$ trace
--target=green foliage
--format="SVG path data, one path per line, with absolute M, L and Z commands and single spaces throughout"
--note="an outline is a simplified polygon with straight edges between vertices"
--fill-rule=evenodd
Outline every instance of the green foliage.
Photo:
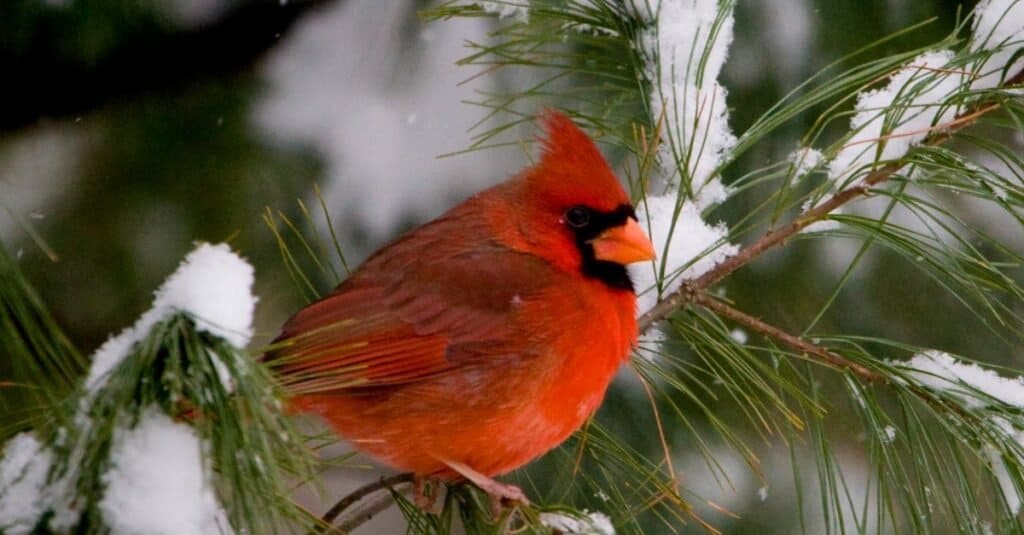
M 610 150 L 632 149 L 635 153 L 633 123 L 647 124 L 646 99 L 638 98 L 637 79 L 643 76 L 643 59 L 633 44 L 644 25 L 620 2 L 570 2 L 546 0 L 529 3 L 530 21 L 503 20 L 486 43 L 468 43 L 471 54 L 459 61 L 460 65 L 476 67 L 511 77 L 519 75 L 528 80 L 524 88 L 510 81 L 511 88 L 505 92 L 486 94 L 470 105 L 481 107 L 485 112 L 477 126 L 496 116 L 513 118 L 496 127 L 477 133 L 470 150 L 501 146 L 496 137 L 517 125 L 532 122 L 539 103 L 571 112 L 580 124 L 588 126 L 591 134 L 600 140 L 609 135 L 612 141 L 607 145 Z M 453 1 L 421 13 L 425 20 L 447 19 L 454 17 L 492 17 L 475 3 Z M 503 2 L 512 5 L 528 5 L 524 2 Z
M 85 507 L 77 530 L 84 533 L 103 533 L 107 529 L 98 507 L 104 491 L 104 474 L 112 464 L 111 449 L 116 434 L 135 427 L 146 412 L 154 408 L 191 425 L 200 437 L 219 493 L 234 529 L 257 533 L 271 526 L 308 520 L 303 511 L 294 507 L 289 498 L 294 478 L 311 479 L 313 466 L 304 440 L 282 410 L 273 378 L 250 355 L 213 336 L 197 331 L 191 318 L 178 313 L 156 324 L 148 333 L 94 390 L 82 393 L 64 405 L 75 414 L 74 423 L 61 428 L 48 440 L 57 454 L 51 481 L 68 481 L 67 498 Z
M 4 356 L 0 361 L 0 390 L 0 412 L 10 417 L 0 421 L 0 441 L 22 429 L 31 428 L 51 430 L 63 423 L 59 414 L 49 410 L 70 393 L 82 369 L 82 358 L 54 320 L 43 303 L 18 266 L 17 260 L 0 243 L 0 355 Z
M 75 529 L 80 533 L 103 533 L 108 531 L 98 508 L 105 489 L 104 475 L 112 465 L 111 450 L 116 434 L 135 427 L 147 411 L 156 409 L 192 426 L 202 442 L 215 486 L 235 529 L 256 533 L 265 531 L 268 526 L 310 523 L 311 518 L 291 501 L 292 485 L 315 477 L 307 438 L 296 431 L 292 418 L 283 412 L 277 382 L 255 357 L 210 334 L 197 330 L 192 319 L 181 312 L 159 321 L 91 391 L 79 385 L 82 372 L 81 357 L 49 315 L 13 259 L 0 246 L 3 346 L 14 380 L 4 383 L 0 398 L 15 419 L 5 421 L 2 437 L 31 428 L 54 453 L 54 464 L 48 476 L 53 498 L 75 505 L 82 515 Z
M 1024 231 L 1024 159 L 1013 137 L 1021 131 L 1024 108 L 1018 93 L 995 89 L 959 92 L 947 104 L 999 109 L 937 131 L 926 142 L 892 161 L 874 161 L 851 177 L 851 184 L 891 165 L 893 172 L 877 181 L 845 211 L 820 216 L 840 225 L 832 230 L 796 234 L 778 245 L 786 251 L 730 274 L 705 296 L 793 334 L 870 375 L 794 348 L 775 333 L 717 313 L 698 301 L 686 301 L 646 336 L 597 417 L 559 449 L 511 477 L 536 503 L 493 516 L 486 495 L 466 485 L 449 487 L 440 515 L 424 513 L 397 491 L 383 497 L 397 503 L 414 533 L 551 532 L 541 522 L 543 512 L 608 514 L 619 533 L 726 531 L 770 533 L 1021 532 L 1014 496 L 1024 491 L 1021 408 L 960 383 L 942 389 L 904 363 L 930 346 L 1012 366 L 998 369 L 1005 377 L 1018 375 L 1024 298 L 1022 253 L 1012 234 Z M 130 427 L 149 406 L 189 421 L 211 450 L 210 465 L 235 527 L 258 533 L 277 527 L 309 527 L 312 521 L 290 502 L 291 485 L 315 477 L 306 453 L 334 440 L 301 438 L 281 413 L 274 381 L 252 357 L 198 331 L 186 316 L 174 316 L 160 323 L 98 390 L 67 400 L 81 371 L 80 359 L 7 253 L 0 252 L 0 346 L 17 380 L 0 384 L 0 406 L 17 414 L 0 436 L 29 427 L 40 430 L 62 457 L 62 473 L 78 475 L 76 490 L 90 499 L 84 529 L 102 530 L 95 504 L 114 430 Z M 507 122 L 480 133 L 468 151 L 500 146 L 514 126 L 531 121 L 538 102 L 568 110 L 606 145 L 626 172 L 637 198 L 653 192 L 656 148 L 666 140 L 650 110 L 651 79 L 638 38 L 646 26 L 621 1 L 532 1 L 529 20 L 501 19 L 488 43 L 474 43 L 463 62 L 504 78 L 508 90 L 484 95 L 471 104 Z M 763 109 L 729 102 L 743 113 L 738 142 L 717 170 L 734 192 L 728 201 L 705 216 L 728 222 L 732 242 L 755 243 L 766 231 L 802 221 L 805 203 L 827 199 L 843 186 L 832 183 L 822 165 L 803 176 L 784 156 L 794 145 L 819 147 L 828 159 L 846 146 L 851 105 L 860 91 L 873 87 L 920 52 L 937 47 L 959 49 L 956 62 L 966 69 L 986 56 L 963 51 L 964 20 L 946 36 L 934 25 L 915 25 L 848 52 L 834 27 L 825 39 L 840 57 Z M 267 211 L 265 221 L 303 300 L 312 300 L 349 270 L 332 225 L 316 225 L 318 209 Z M 451 2 L 425 13 L 428 19 L 491 16 L 472 2 Z M 128 146 L 99 157 L 97 174 L 130 156 L 152 148 Z M 899 118 L 932 79 L 907 90 L 886 115 Z M 769 500 L 743 496 L 723 505 L 719 496 L 750 491 L 752 485 L 771 490 Z M 835 273 L 822 265 L 845 242 L 853 251 Z M 999 213 L 1010 234 L 983 223 L 980 210 Z M 221 381 L 217 361 L 233 377 L 233 391 Z M 216 162 L 198 163 L 204 173 L 221 176 Z M 849 23 L 855 33 L 878 36 L 864 23 Z

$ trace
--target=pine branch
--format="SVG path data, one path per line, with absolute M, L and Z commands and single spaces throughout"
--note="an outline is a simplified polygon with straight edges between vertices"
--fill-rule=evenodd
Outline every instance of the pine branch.
M 740 250 L 695 279 L 683 282 L 678 290 L 662 298 L 647 312 L 638 319 L 638 325 L 641 333 L 645 332 L 658 321 L 664 320 L 683 304 L 694 301 L 700 294 L 699 290 L 706 289 L 757 258 L 767 251 L 782 244 L 813 223 L 819 221 L 838 208 L 854 200 L 868 195 L 872 187 L 884 183 L 907 165 L 908 159 L 903 159 L 885 165 L 868 174 L 860 183 L 837 192 L 824 202 L 803 212 L 785 226 L 770 230 L 754 242 Z M 942 145 L 956 133 L 973 124 L 981 117 L 1002 107 L 1002 102 L 986 102 L 977 105 L 959 115 L 947 124 L 935 125 L 936 132 L 925 139 L 921 145 L 931 147 Z M 1003 88 L 1009 88 L 1024 82 L 1024 70 L 1006 80 Z
M 687 294 L 692 296 L 691 301 L 763 335 L 778 340 L 796 350 L 816 358 L 833 367 L 850 371 L 868 382 L 884 381 L 885 377 L 857 363 L 851 361 L 828 350 L 745 313 L 729 305 L 701 290 L 696 290 L 691 287 Z
M 382 495 L 351 514 L 349 518 L 340 522 L 337 528 L 341 533 L 351 533 L 359 527 L 370 520 L 379 513 L 393 506 L 397 503 L 393 495 L 390 494 L 386 495 Z
M 310 531 L 310 535 L 326 533 L 332 525 L 337 517 L 350 507 L 370 495 L 381 490 L 390 489 L 401 484 L 414 482 L 414 473 L 401 473 L 390 477 L 382 478 L 358 488 L 341 499 L 322 516 L 320 525 Z M 346 523 L 346 528 L 341 532 L 347 532 L 367 521 L 383 509 L 377 509 L 371 505 L 369 511 Z M 393 503 L 391 496 L 387 495 L 384 500 L 377 500 L 384 502 L 384 509 Z

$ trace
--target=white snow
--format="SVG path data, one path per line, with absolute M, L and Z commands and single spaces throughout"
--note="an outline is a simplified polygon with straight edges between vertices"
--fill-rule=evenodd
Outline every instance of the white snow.
M 657 21 L 638 38 L 648 63 L 645 75 L 656 84 L 651 97 L 652 122 L 664 124 L 658 159 L 667 193 L 649 196 L 638 206 L 638 218 L 646 227 L 659 258 L 652 263 L 630 266 L 630 272 L 638 291 L 638 308 L 641 313 L 651 309 L 659 296 L 654 282 L 663 280 L 662 294 L 676 290 L 684 278 L 699 276 L 739 249 L 727 241 L 728 229 L 724 224 L 708 224 L 700 214 L 708 208 L 725 200 L 729 192 L 714 173 L 736 141 L 729 127 L 725 90 L 717 81 L 732 40 L 733 17 L 730 5 L 719 21 L 719 3 L 715 0 L 633 0 L 631 7 L 640 19 Z M 681 195 L 685 197 L 676 219 L 676 207 Z
M 892 425 L 888 425 L 883 428 L 884 437 L 882 438 L 882 442 L 888 444 L 892 443 L 896 439 L 897 431 Z
M 47 477 L 53 460 L 52 453 L 47 449 L 31 434 L 21 433 L 8 441 L 0 458 L 0 533 L 11 535 L 29 534 L 47 507 L 44 494 Z
M 7 444 L 0 459 L 0 533 L 15 535 L 30 532 L 43 516 L 48 516 L 47 526 L 50 531 L 57 533 L 70 532 L 79 521 L 84 504 L 81 500 L 74 501 L 74 484 L 78 475 L 77 466 L 84 449 L 85 443 L 73 444 L 67 469 L 62 472 L 51 474 L 55 461 L 53 449 L 41 443 L 29 433 L 22 433 L 12 438 Z M 57 439 L 57 446 L 67 446 L 62 443 L 68 434 L 62 430 Z
M 724 224 L 708 225 L 701 217 L 696 205 L 689 202 L 683 204 L 673 227 L 673 218 L 677 199 L 675 193 L 661 196 L 649 196 L 638 206 L 637 215 L 641 225 L 648 226 L 650 239 L 658 256 L 652 263 L 634 264 L 628 267 L 638 293 L 638 309 L 641 314 L 655 305 L 658 296 L 655 288 L 656 273 L 663 273 L 666 279 L 661 294 L 668 293 L 678 288 L 683 278 L 691 278 L 701 275 L 738 250 L 737 246 L 727 242 L 728 230 Z
M 793 167 L 793 175 L 796 179 L 800 179 L 819 166 L 826 160 L 822 152 L 812 147 L 801 147 L 789 155 L 787 159 Z
M 495 1 L 480 1 L 476 4 L 486 12 L 497 15 L 500 19 L 509 18 L 513 18 L 522 22 L 528 22 L 529 18 L 529 0 L 522 0 L 518 1 L 512 0 L 497 0 Z
M 915 380 L 933 390 L 949 392 L 960 396 L 969 407 L 977 408 L 991 404 L 985 399 L 978 397 L 978 391 L 1014 407 L 1024 408 L 1024 380 L 1018 377 L 1014 378 L 1003 377 L 991 370 L 986 369 L 972 363 L 961 361 L 946 353 L 940 351 L 930 350 L 914 356 L 905 366 L 912 369 L 912 374 Z
M 988 459 L 993 472 L 1010 509 L 1016 513 L 1020 511 L 1024 499 L 1018 492 L 1014 483 L 1014 479 L 1011 475 L 1001 452 L 993 446 L 988 445 L 983 448 L 983 452 Z M 1014 430 L 1010 422 L 1002 418 L 996 417 L 993 419 L 1004 431 L 1015 439 L 1017 443 L 1024 445 L 1024 432 Z
M 540 514 L 540 520 L 543 525 L 567 535 L 614 535 L 616 532 L 609 518 L 601 512 L 590 512 L 584 511 L 585 517 L 580 517 L 562 513 L 546 512 Z
M 128 354 L 134 344 L 141 340 L 142 336 L 136 329 L 131 327 L 121 331 L 118 335 L 110 338 L 96 350 L 92 358 L 92 363 L 85 384 L 87 389 L 93 390 L 101 386 L 111 372 Z
M 851 122 L 852 135 L 829 165 L 829 176 L 841 187 L 861 169 L 874 162 L 892 160 L 903 155 L 942 125 L 950 122 L 962 110 L 960 106 L 950 104 L 951 98 L 967 89 L 976 90 L 994 88 L 1002 82 L 1004 72 L 1012 76 L 1024 68 L 1024 58 L 1012 58 L 1024 45 L 1024 0 L 983 0 L 975 7 L 973 30 L 968 49 L 985 57 L 972 65 L 965 67 L 975 75 L 968 75 L 964 66 L 953 63 L 954 53 L 948 50 L 930 51 L 922 54 L 894 73 L 886 87 L 860 93 Z
M 424 25 L 418 36 L 400 38 L 419 24 L 407 2 L 336 2 L 299 21 L 264 63 L 263 71 L 268 81 L 268 92 L 255 111 L 256 122 L 275 145 L 312 147 L 322 156 L 324 165 L 323 198 L 341 220 L 368 232 L 374 241 L 391 236 L 401 224 L 433 218 L 452 205 L 453 201 L 499 181 L 527 161 L 519 145 L 471 152 L 438 159 L 439 155 L 465 149 L 473 142 L 469 129 L 484 115 L 480 108 L 464 102 L 480 100 L 481 94 L 494 92 L 503 76 L 516 76 L 515 83 L 534 84 L 531 73 L 504 69 L 499 73 L 478 76 L 485 68 L 459 68 L 454 62 L 470 53 L 465 42 L 486 43 L 494 22 L 485 18 L 461 18 Z M 482 124 L 476 132 L 482 132 L 503 122 L 503 116 Z M 519 138 L 514 130 L 501 142 Z
M 106 486 L 100 505 L 104 520 L 115 535 L 196 533 L 209 534 L 230 532 L 227 521 L 209 484 L 201 456 L 200 440 L 189 426 L 176 423 L 154 407 L 145 411 L 135 429 L 118 429 L 111 452 L 111 466 L 102 478 Z M 194 317 L 197 327 L 241 349 L 249 342 L 255 299 L 251 292 L 254 269 L 223 244 L 199 244 L 156 292 L 153 306 L 134 325 L 111 338 L 96 351 L 85 385 L 84 408 L 110 374 L 158 322 L 180 311 Z M 74 459 L 84 455 L 85 442 L 72 443 L 71 469 L 54 481 L 46 483 L 53 453 L 39 445 L 30 435 L 19 435 L 8 444 L 0 464 L 0 531 L 25 534 L 43 514 L 52 511 L 49 527 L 58 532 L 69 531 L 80 519 L 82 502 L 75 500 L 74 485 L 78 475 Z M 79 433 L 88 433 L 93 424 L 82 410 L 75 421 Z M 223 384 L 231 389 L 231 376 L 222 362 L 213 361 Z
M 960 110 L 958 106 L 947 104 L 950 97 L 963 90 L 964 78 L 961 68 L 950 66 L 954 52 L 945 50 L 925 52 L 894 73 L 885 87 L 859 94 L 851 122 L 852 135 L 829 164 L 829 176 L 840 189 L 860 170 L 876 161 L 892 160 L 906 154 L 910 148 L 924 140 L 937 127 L 952 120 Z
M 68 441 L 85 435 L 73 435 L 63 428 L 58 431 L 55 441 L 55 448 L 70 448 L 66 467 L 62 472 L 54 475 L 44 491 L 44 502 L 48 510 L 52 512 L 48 525 L 54 533 L 68 533 L 78 524 L 85 506 L 84 500 L 76 499 L 76 484 L 80 475 L 80 468 L 85 451 L 89 444 L 84 440 Z M 90 432 L 91 421 L 81 410 L 75 417 L 74 426 L 78 433 L 86 433 Z
M 830 219 L 822 219 L 812 223 L 801 229 L 800 233 L 809 233 L 830 231 L 839 229 L 841 225 L 838 221 Z M 843 207 L 831 210 L 830 214 L 839 214 L 843 212 Z M 805 205 L 803 212 L 805 211 L 810 207 Z
M 655 20 L 661 0 L 627 0 L 627 6 L 630 10 L 640 21 L 649 22 Z
M 740 344 L 746 344 L 748 340 L 748 333 L 744 330 L 740 328 L 734 328 L 729 333 L 730 337 L 735 341 Z
M 1021 377 L 1012 378 L 1004 377 L 993 371 L 985 369 L 973 363 L 963 362 L 944 352 L 929 350 L 914 356 L 904 367 L 913 369 L 912 374 L 916 380 L 933 390 L 950 393 L 960 398 L 967 407 L 977 409 L 992 404 L 983 394 L 1016 408 L 1024 408 L 1024 381 Z M 1018 512 L 1023 502 L 1014 485 L 1013 480 L 999 450 L 990 444 L 984 451 L 1011 510 Z M 990 421 L 1019 443 L 1024 446 L 1024 431 L 1015 429 L 1009 420 L 1000 416 L 993 416 Z
M 1014 54 L 1024 47 L 1024 0 L 981 0 L 972 12 L 974 17 L 972 36 L 969 47 L 972 52 L 985 51 L 995 51 L 971 68 L 980 75 L 971 84 L 972 89 L 989 89 L 998 86 L 1003 80 L 1004 69 L 1007 75 L 1012 76 L 1024 68 L 1024 58 L 1018 57 L 1010 68 L 1006 69 Z
M 841 226 L 838 221 L 827 219 L 823 219 L 810 224 L 799 231 L 805 233 L 827 232 L 829 231 L 838 230 Z
M 718 26 L 719 4 L 718 0 L 662 0 L 659 7 L 656 27 L 643 33 L 641 45 L 651 59 L 646 76 L 657 85 L 651 95 L 652 120 L 657 124 L 662 119 L 664 127 L 663 142 L 659 150 L 659 159 L 666 183 L 677 185 L 685 179 L 693 193 L 692 199 L 701 210 L 723 201 L 728 193 L 718 177 L 711 176 L 737 140 L 729 128 L 726 90 L 717 81 L 733 38 L 733 17 L 730 5 Z M 680 177 L 680 167 L 685 174 Z
M 768 488 L 767 486 L 763 486 L 758 489 L 757 493 L 758 497 L 761 502 L 765 502 L 767 500 L 768 496 Z
M 254 275 L 252 266 L 233 252 L 226 244 L 202 244 L 188 254 L 175 273 L 171 275 L 157 291 L 153 307 L 149 313 L 163 319 L 173 312 L 186 312 L 195 319 L 197 329 L 223 339 L 240 350 L 247 345 L 252 335 L 252 322 L 256 299 L 252 294 Z
M 252 322 L 256 299 L 252 293 L 253 267 L 223 244 L 212 245 L 203 243 L 188 254 L 179 267 L 156 292 L 153 307 L 141 316 L 135 324 L 104 343 L 96 352 L 86 382 L 86 389 L 93 390 L 102 385 L 108 375 L 129 353 L 133 345 L 142 340 L 157 323 L 175 313 L 182 312 L 189 314 L 195 321 L 197 329 L 221 338 L 240 349 L 247 345 L 252 335 Z M 222 363 L 217 369 L 226 386 L 231 382 Z
M 106 488 L 99 506 L 105 523 L 115 535 L 175 535 L 184 533 L 205 534 L 225 533 L 230 531 L 224 514 L 209 481 L 208 472 L 203 463 L 200 442 L 194 431 L 187 425 L 173 422 L 169 417 L 155 408 L 145 411 L 137 426 L 131 429 L 121 429 L 116 432 L 111 452 L 111 468 L 102 476 Z

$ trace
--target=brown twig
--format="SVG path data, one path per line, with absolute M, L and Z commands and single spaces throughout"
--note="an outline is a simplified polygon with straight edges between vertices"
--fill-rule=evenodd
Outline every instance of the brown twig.
M 780 245 L 811 224 L 820 220 L 841 206 L 857 198 L 867 195 L 872 187 L 888 180 L 908 163 L 902 160 L 886 164 L 871 172 L 859 183 L 837 192 L 824 202 L 803 212 L 785 226 L 770 230 L 754 242 L 744 247 L 697 278 L 685 281 L 678 290 L 665 296 L 653 307 L 638 319 L 639 332 L 645 332 L 655 323 L 666 318 L 682 305 L 693 300 L 701 292 L 762 255 L 765 251 Z M 976 122 L 978 118 L 1000 107 L 1001 102 L 986 102 L 972 107 L 956 117 L 922 142 L 923 146 L 937 146 L 947 141 L 956 132 Z M 1024 81 L 1024 70 L 1006 80 L 1004 87 L 1017 85 Z
M 358 488 L 341 499 L 322 516 L 320 524 L 310 534 L 322 534 L 328 532 L 337 517 L 354 504 L 362 500 L 370 494 L 405 483 L 411 483 L 415 477 L 412 473 L 402 473 L 393 476 L 382 478 Z M 347 529 L 342 529 L 343 533 L 349 531 L 368 520 L 374 515 L 390 505 L 392 497 L 388 496 L 385 507 L 374 511 L 368 515 L 365 512 L 358 517 L 367 517 Z
M 863 379 L 872 382 L 884 380 L 884 376 L 857 363 L 851 361 L 824 348 L 789 333 L 741 311 L 702 291 L 698 291 L 694 296 L 693 302 L 706 308 L 720 315 L 766 336 L 780 341 L 791 348 L 814 357 L 834 367 L 852 372 Z
M 385 494 L 376 498 L 355 511 L 339 522 L 336 529 L 342 533 L 346 534 L 351 533 L 357 528 L 370 520 L 379 513 L 393 506 L 396 502 L 391 494 Z

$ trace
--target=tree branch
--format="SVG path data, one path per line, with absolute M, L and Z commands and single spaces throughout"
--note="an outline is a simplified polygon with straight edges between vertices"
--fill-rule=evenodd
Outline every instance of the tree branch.
M 393 476 L 382 478 L 358 488 L 341 499 L 324 514 L 319 525 L 310 534 L 325 534 L 332 526 L 336 518 L 348 508 L 373 493 L 405 483 L 412 483 L 415 476 L 411 473 L 402 473 Z M 352 530 L 371 518 L 377 513 L 388 507 L 392 502 L 390 494 L 382 508 L 368 508 L 355 518 L 345 523 L 347 527 L 341 528 L 343 533 Z
M 642 334 L 655 323 L 666 318 L 683 304 L 691 302 L 706 289 L 762 255 L 766 251 L 782 244 L 811 224 L 820 220 L 839 207 L 857 198 L 867 195 L 872 187 L 888 180 L 907 164 L 907 160 L 898 160 L 884 165 L 870 173 L 858 184 L 837 192 L 824 202 L 802 213 L 785 226 L 770 230 L 756 240 L 696 278 L 683 281 L 679 289 L 665 296 L 638 319 L 638 328 Z M 953 134 L 974 123 L 982 116 L 1001 107 L 1001 102 L 986 102 L 974 106 L 957 116 L 923 141 L 923 146 L 937 146 L 949 140 Z M 1024 81 L 1024 70 L 1004 82 L 1004 87 L 1017 85 Z
M 337 530 L 345 534 L 351 533 L 357 528 L 370 520 L 379 513 L 395 505 L 395 499 L 389 494 L 385 494 L 377 497 L 360 508 L 354 511 L 339 522 Z
M 857 363 L 853 362 L 822 347 L 791 334 L 728 305 L 703 291 L 698 291 L 694 294 L 693 302 L 763 335 L 780 341 L 790 347 L 836 368 L 850 371 L 868 382 L 885 381 L 884 376 Z

